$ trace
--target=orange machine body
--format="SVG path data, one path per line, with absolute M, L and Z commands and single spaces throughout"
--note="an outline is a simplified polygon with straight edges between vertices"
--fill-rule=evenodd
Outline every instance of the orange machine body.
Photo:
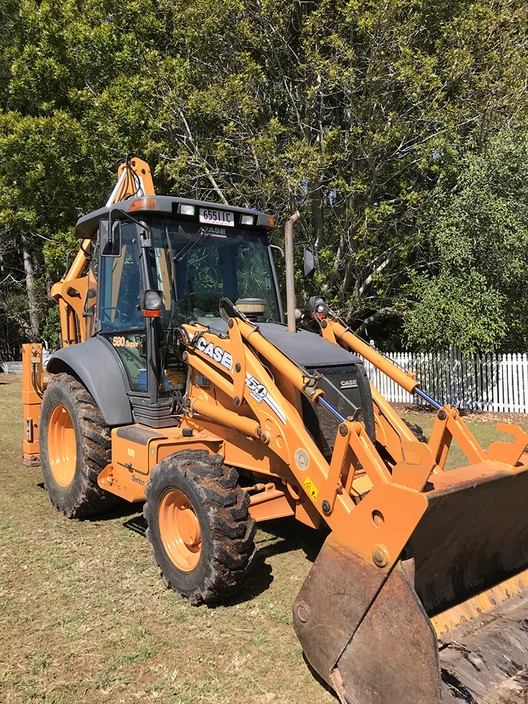
M 250 515 L 257 521 L 290 516 L 313 528 L 326 524 L 331 531 L 296 601 L 293 621 L 309 662 L 337 692 L 343 702 L 437 704 L 442 700 L 437 639 L 527 588 L 526 521 L 520 496 L 526 496 L 528 434 L 516 425 L 497 424 L 511 439 L 482 449 L 455 409 L 445 405 L 438 410 L 429 442 L 421 442 L 371 383 L 374 436 L 356 416 L 342 416 L 326 399 L 319 371 L 308 372 L 265 336 L 260 329 L 229 301 L 230 309 L 220 306 L 227 329 L 220 331 L 196 322 L 178 325 L 181 360 L 188 376 L 169 427 L 153 427 L 138 422 L 117 425 L 111 429 L 111 460 L 96 478 L 99 487 L 130 502 L 144 502 L 153 470 L 180 450 L 205 450 L 209 456 L 222 456 L 225 466 L 235 467 L 250 498 Z M 90 314 L 97 300 L 97 282 L 90 268 L 91 240 L 86 238 L 68 273 L 51 291 L 60 305 L 63 347 L 83 342 L 95 334 Z M 24 347 L 24 461 L 37 462 L 39 413 L 43 392 L 41 348 L 33 344 Z M 323 339 L 370 361 L 410 393 L 419 388 L 418 382 L 354 335 L 329 311 L 319 319 Z M 173 530 L 191 546 L 199 539 L 196 515 L 182 491 L 174 487 L 159 499 L 159 529 L 165 536 Z M 139 194 L 138 211 L 148 207 L 141 197 L 155 195 L 149 168 L 139 159 L 121 165 L 112 203 Z M 51 414 L 48 444 L 55 458 L 74 452 L 70 416 L 57 405 Z M 305 404 L 338 418 L 332 449 L 325 452 L 305 425 Z M 468 465 L 445 473 L 446 456 L 454 440 L 467 457 Z M 188 560 L 191 572 L 199 555 L 190 548 L 181 556 L 178 543 L 161 537 L 163 544 L 175 550 L 174 561 Z M 402 646 L 387 658 L 383 630 L 389 620 L 391 643 L 402 633 Z M 54 476 L 68 484 L 67 457 Z M 159 265 L 158 281 L 171 279 L 170 265 Z M 403 691 L 419 682 L 414 698 Z M 399 677 L 403 682 L 395 695 L 392 685 Z M 417 662 L 407 663 L 410 646 Z M 144 309 L 144 317 L 160 312 Z

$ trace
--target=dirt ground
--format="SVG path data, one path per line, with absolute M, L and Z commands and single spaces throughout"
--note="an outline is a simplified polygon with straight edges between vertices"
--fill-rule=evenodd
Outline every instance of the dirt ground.
M 528 426 L 528 414 L 524 413 L 503 413 L 483 411 L 478 411 L 467 409 L 458 409 L 465 422 L 493 425 L 497 423 L 511 423 L 520 425 L 522 427 Z M 399 414 L 405 417 L 409 415 L 416 415 L 434 420 L 436 412 L 428 407 L 420 406 L 422 405 L 393 404 L 393 407 L 397 410 Z

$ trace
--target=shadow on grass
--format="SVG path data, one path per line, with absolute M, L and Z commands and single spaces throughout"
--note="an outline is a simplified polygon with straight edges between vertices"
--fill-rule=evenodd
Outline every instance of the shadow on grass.
M 89 517 L 76 519 L 82 521 L 97 522 L 113 520 L 121 518 L 126 518 L 141 511 L 137 503 L 130 503 L 123 500 L 106 512 Z M 134 532 L 144 535 L 146 528 L 146 523 L 141 515 L 135 515 L 123 524 L 126 528 L 130 528 Z M 43 482 L 38 482 L 37 487 L 45 491 L 47 491 Z M 134 524 L 135 521 L 138 525 L 136 526 L 127 524 Z
M 147 526 L 147 520 L 141 514 L 134 516 L 124 522 L 123 526 L 127 529 L 143 537 L 145 537 Z
M 276 555 L 294 551 L 299 549 L 303 550 L 308 560 L 313 562 L 317 556 L 329 531 L 316 531 L 297 522 L 292 517 L 265 522 L 263 531 L 269 535 L 261 541 L 269 543 L 259 547 L 257 542 L 257 554 L 252 572 L 244 586 L 232 597 L 224 603 L 228 605 L 249 601 L 267 589 L 273 580 L 272 567 L 267 563 L 268 559 Z
M 329 534 L 329 529 L 324 529 L 316 530 L 300 523 L 292 517 L 269 521 L 262 525 L 263 530 L 272 536 L 267 540 L 276 538 L 276 541 L 259 549 L 266 557 L 291 551 L 302 549 L 309 561 L 314 562 L 324 542 Z
M 311 665 L 303 651 L 303 657 L 304 661 L 311 673 L 314 678 L 320 685 L 323 688 L 330 694 L 331 694 L 336 701 L 340 700 L 336 693 L 328 684 L 317 672 Z
M 259 595 L 268 589 L 273 580 L 272 569 L 270 565 L 266 563 L 264 557 L 257 550 L 251 570 L 246 582 L 239 588 L 237 592 L 222 602 L 224 606 L 231 606 L 251 601 Z
M 142 509 L 140 504 L 127 502 L 129 501 L 121 500 L 109 510 L 103 513 L 87 519 L 87 520 L 100 521 L 105 521 L 126 518 L 134 514 L 138 514 Z M 123 523 L 126 527 L 127 520 Z

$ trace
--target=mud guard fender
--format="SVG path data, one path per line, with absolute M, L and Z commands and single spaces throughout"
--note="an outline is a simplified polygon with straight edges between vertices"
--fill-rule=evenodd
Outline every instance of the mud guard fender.
M 114 350 L 103 338 L 93 337 L 84 342 L 63 348 L 52 355 L 47 365 L 47 371 L 54 374 L 63 372 L 73 374 L 87 389 L 93 397 L 103 416 L 106 423 L 110 426 L 129 424 L 133 422 L 132 410 L 127 392 L 127 383 L 124 370 Z

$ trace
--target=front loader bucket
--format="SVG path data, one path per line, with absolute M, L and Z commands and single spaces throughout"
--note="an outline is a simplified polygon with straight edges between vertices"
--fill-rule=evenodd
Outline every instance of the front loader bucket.
M 429 504 L 399 560 L 389 572 L 365 561 L 354 552 L 352 535 L 349 547 L 330 535 L 316 560 L 294 604 L 294 624 L 309 663 L 337 692 L 342 702 L 354 704 L 526 704 L 522 694 L 528 692 L 528 472 L 525 468 L 514 470 L 489 461 L 432 476 L 424 492 Z

